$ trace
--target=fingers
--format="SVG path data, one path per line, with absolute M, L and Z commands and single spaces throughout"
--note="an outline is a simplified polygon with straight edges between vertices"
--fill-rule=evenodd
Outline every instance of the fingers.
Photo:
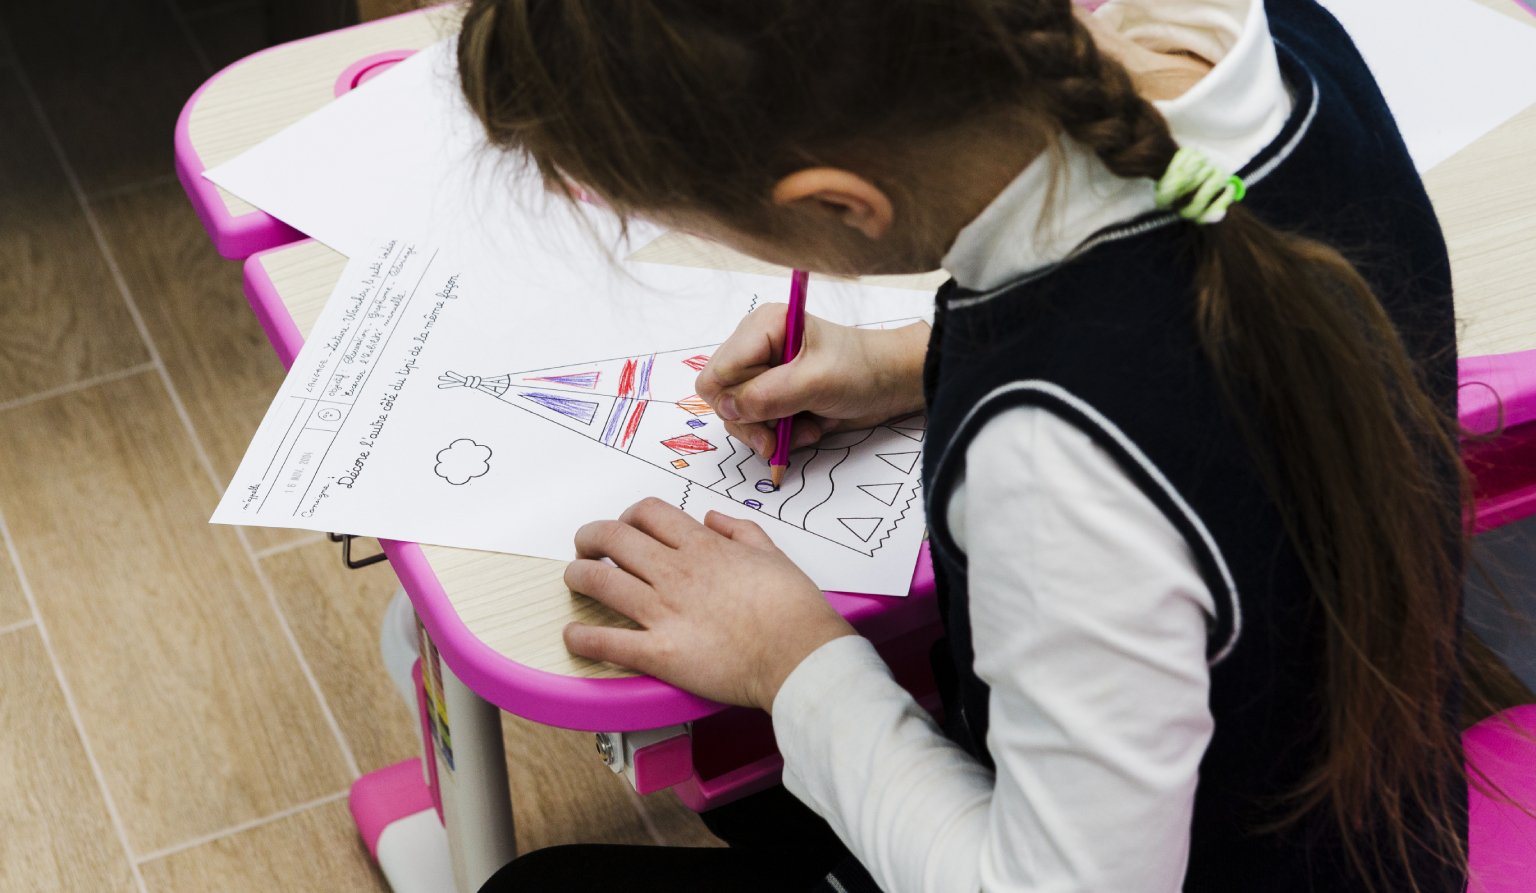
M 704 522 L 705 526 L 739 543 L 756 548 L 778 550 L 773 542 L 759 525 L 751 521 L 732 517 L 712 510 L 707 513 Z
M 649 674 L 650 656 L 646 647 L 649 634 L 645 631 L 604 627 L 573 623 L 564 627 L 563 636 L 567 649 L 573 654 L 595 660 L 606 661 Z
M 726 425 L 727 433 L 748 446 L 762 458 L 769 459 L 777 447 L 777 437 L 775 425 L 767 422 L 741 423 L 728 423 Z M 827 432 L 827 422 L 815 415 L 799 414 L 795 419 L 791 435 L 791 450 L 799 449 L 819 441 Z
M 611 558 L 617 565 L 647 583 L 655 582 L 651 577 L 665 566 L 670 550 L 652 537 L 625 523 L 616 520 L 591 522 L 580 527 L 575 536 L 575 545 L 578 558 L 591 559 Z
M 792 428 L 790 449 L 794 450 L 811 445 L 817 442 L 826 434 L 827 422 L 817 417 L 803 414 L 796 417 Z
M 821 384 L 803 363 L 793 361 L 787 364 L 767 368 L 745 382 L 721 392 L 712 406 L 721 419 L 748 423 L 773 420 L 809 410 L 820 396 Z
M 655 497 L 648 497 L 626 509 L 619 520 L 649 536 L 661 544 L 674 548 L 681 548 L 689 536 L 701 531 L 701 525 L 679 508 Z
M 765 459 L 769 457 L 774 448 L 775 440 L 775 432 L 772 426 L 766 423 L 747 423 L 727 422 L 725 426 L 727 433 Z
M 712 406 L 723 391 L 750 379 L 778 362 L 782 355 L 786 308 L 785 304 L 767 304 L 747 315 L 728 339 L 717 348 L 697 380 L 698 395 Z
M 786 305 L 774 304 L 761 307 L 745 318 L 730 338 L 717 349 L 696 382 L 697 393 L 727 422 L 753 423 L 779 418 L 812 409 L 824 386 L 821 375 L 816 374 L 817 365 L 800 362 L 782 363 Z M 827 324 L 812 317 L 806 317 L 807 340 L 801 356 L 809 354 L 812 332 L 827 329 Z
M 595 559 L 577 559 L 567 565 L 564 575 L 564 583 L 571 591 L 584 594 L 645 626 L 651 618 L 651 609 L 654 605 L 655 594 L 647 585 L 625 570 Z

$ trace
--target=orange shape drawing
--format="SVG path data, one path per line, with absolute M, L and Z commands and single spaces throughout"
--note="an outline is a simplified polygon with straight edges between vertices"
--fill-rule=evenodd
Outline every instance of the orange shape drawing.
M 712 413 L 713 411 L 711 407 L 696 394 L 684 398 L 676 402 L 676 406 L 694 415 L 703 415 Z
M 671 462 L 671 464 L 674 468 L 679 469 L 687 468 L 690 464 L 684 459 L 679 458 Z

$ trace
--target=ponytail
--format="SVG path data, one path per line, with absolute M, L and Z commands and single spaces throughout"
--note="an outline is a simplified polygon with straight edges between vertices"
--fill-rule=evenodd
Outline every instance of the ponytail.
M 1457 824 L 1464 799 L 1460 738 L 1451 708 L 1460 669 L 1458 648 L 1461 554 L 1466 535 L 1458 508 L 1469 504 L 1471 488 L 1459 455 L 1454 422 L 1433 402 L 1382 306 L 1353 266 L 1331 247 L 1272 229 L 1238 205 L 1218 224 L 1188 227 L 1198 258 L 1196 313 L 1199 337 L 1281 511 L 1324 620 L 1323 717 L 1319 751 L 1279 825 L 1321 812 L 1332 818 L 1353 867 L 1366 880 L 1402 876 L 1412 854 L 1425 849 L 1465 869 L 1466 856 Z M 1409 827 L 1410 815 L 1425 815 L 1429 828 Z

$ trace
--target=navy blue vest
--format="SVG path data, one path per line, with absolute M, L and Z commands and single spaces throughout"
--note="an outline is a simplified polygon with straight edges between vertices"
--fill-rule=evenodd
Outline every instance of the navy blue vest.
M 986 422 L 1011 407 L 1038 406 L 1079 427 L 1107 451 L 1184 536 L 1218 608 L 1208 630 L 1214 736 L 1201 764 L 1186 891 L 1323 891 L 1360 889 L 1347 875 L 1331 828 L 1319 820 L 1280 834 L 1257 833 L 1314 759 L 1320 721 L 1322 625 L 1281 519 L 1196 339 L 1189 226 L 1170 215 L 1153 214 L 1098 232 L 1073 258 L 987 294 L 968 293 L 951 282 L 940 290 L 926 377 L 930 424 L 923 463 L 932 543 L 950 657 L 936 661 L 950 695 L 946 720 L 951 736 L 986 761 L 987 691 L 972 669 L 965 558 L 945 526 L 945 507 L 963 473 L 965 448 Z M 1355 262 L 1387 309 L 1445 409 L 1455 411 L 1455 344 L 1449 261 L 1436 218 L 1380 91 L 1345 31 L 1312 0 L 1272 0 L 1266 5 L 1295 110 L 1281 133 L 1241 174 L 1253 181 L 1244 205 L 1267 223 L 1335 245 Z M 1465 881 L 1431 854 L 1421 854 L 1414 871 L 1422 891 L 1461 891 Z M 971 482 L 968 499 L 986 500 L 986 488 Z

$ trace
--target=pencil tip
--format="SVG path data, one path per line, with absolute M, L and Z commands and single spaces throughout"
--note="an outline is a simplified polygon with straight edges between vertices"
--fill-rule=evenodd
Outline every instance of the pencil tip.
M 773 465 L 771 468 L 771 484 L 776 492 L 781 486 L 785 466 Z

